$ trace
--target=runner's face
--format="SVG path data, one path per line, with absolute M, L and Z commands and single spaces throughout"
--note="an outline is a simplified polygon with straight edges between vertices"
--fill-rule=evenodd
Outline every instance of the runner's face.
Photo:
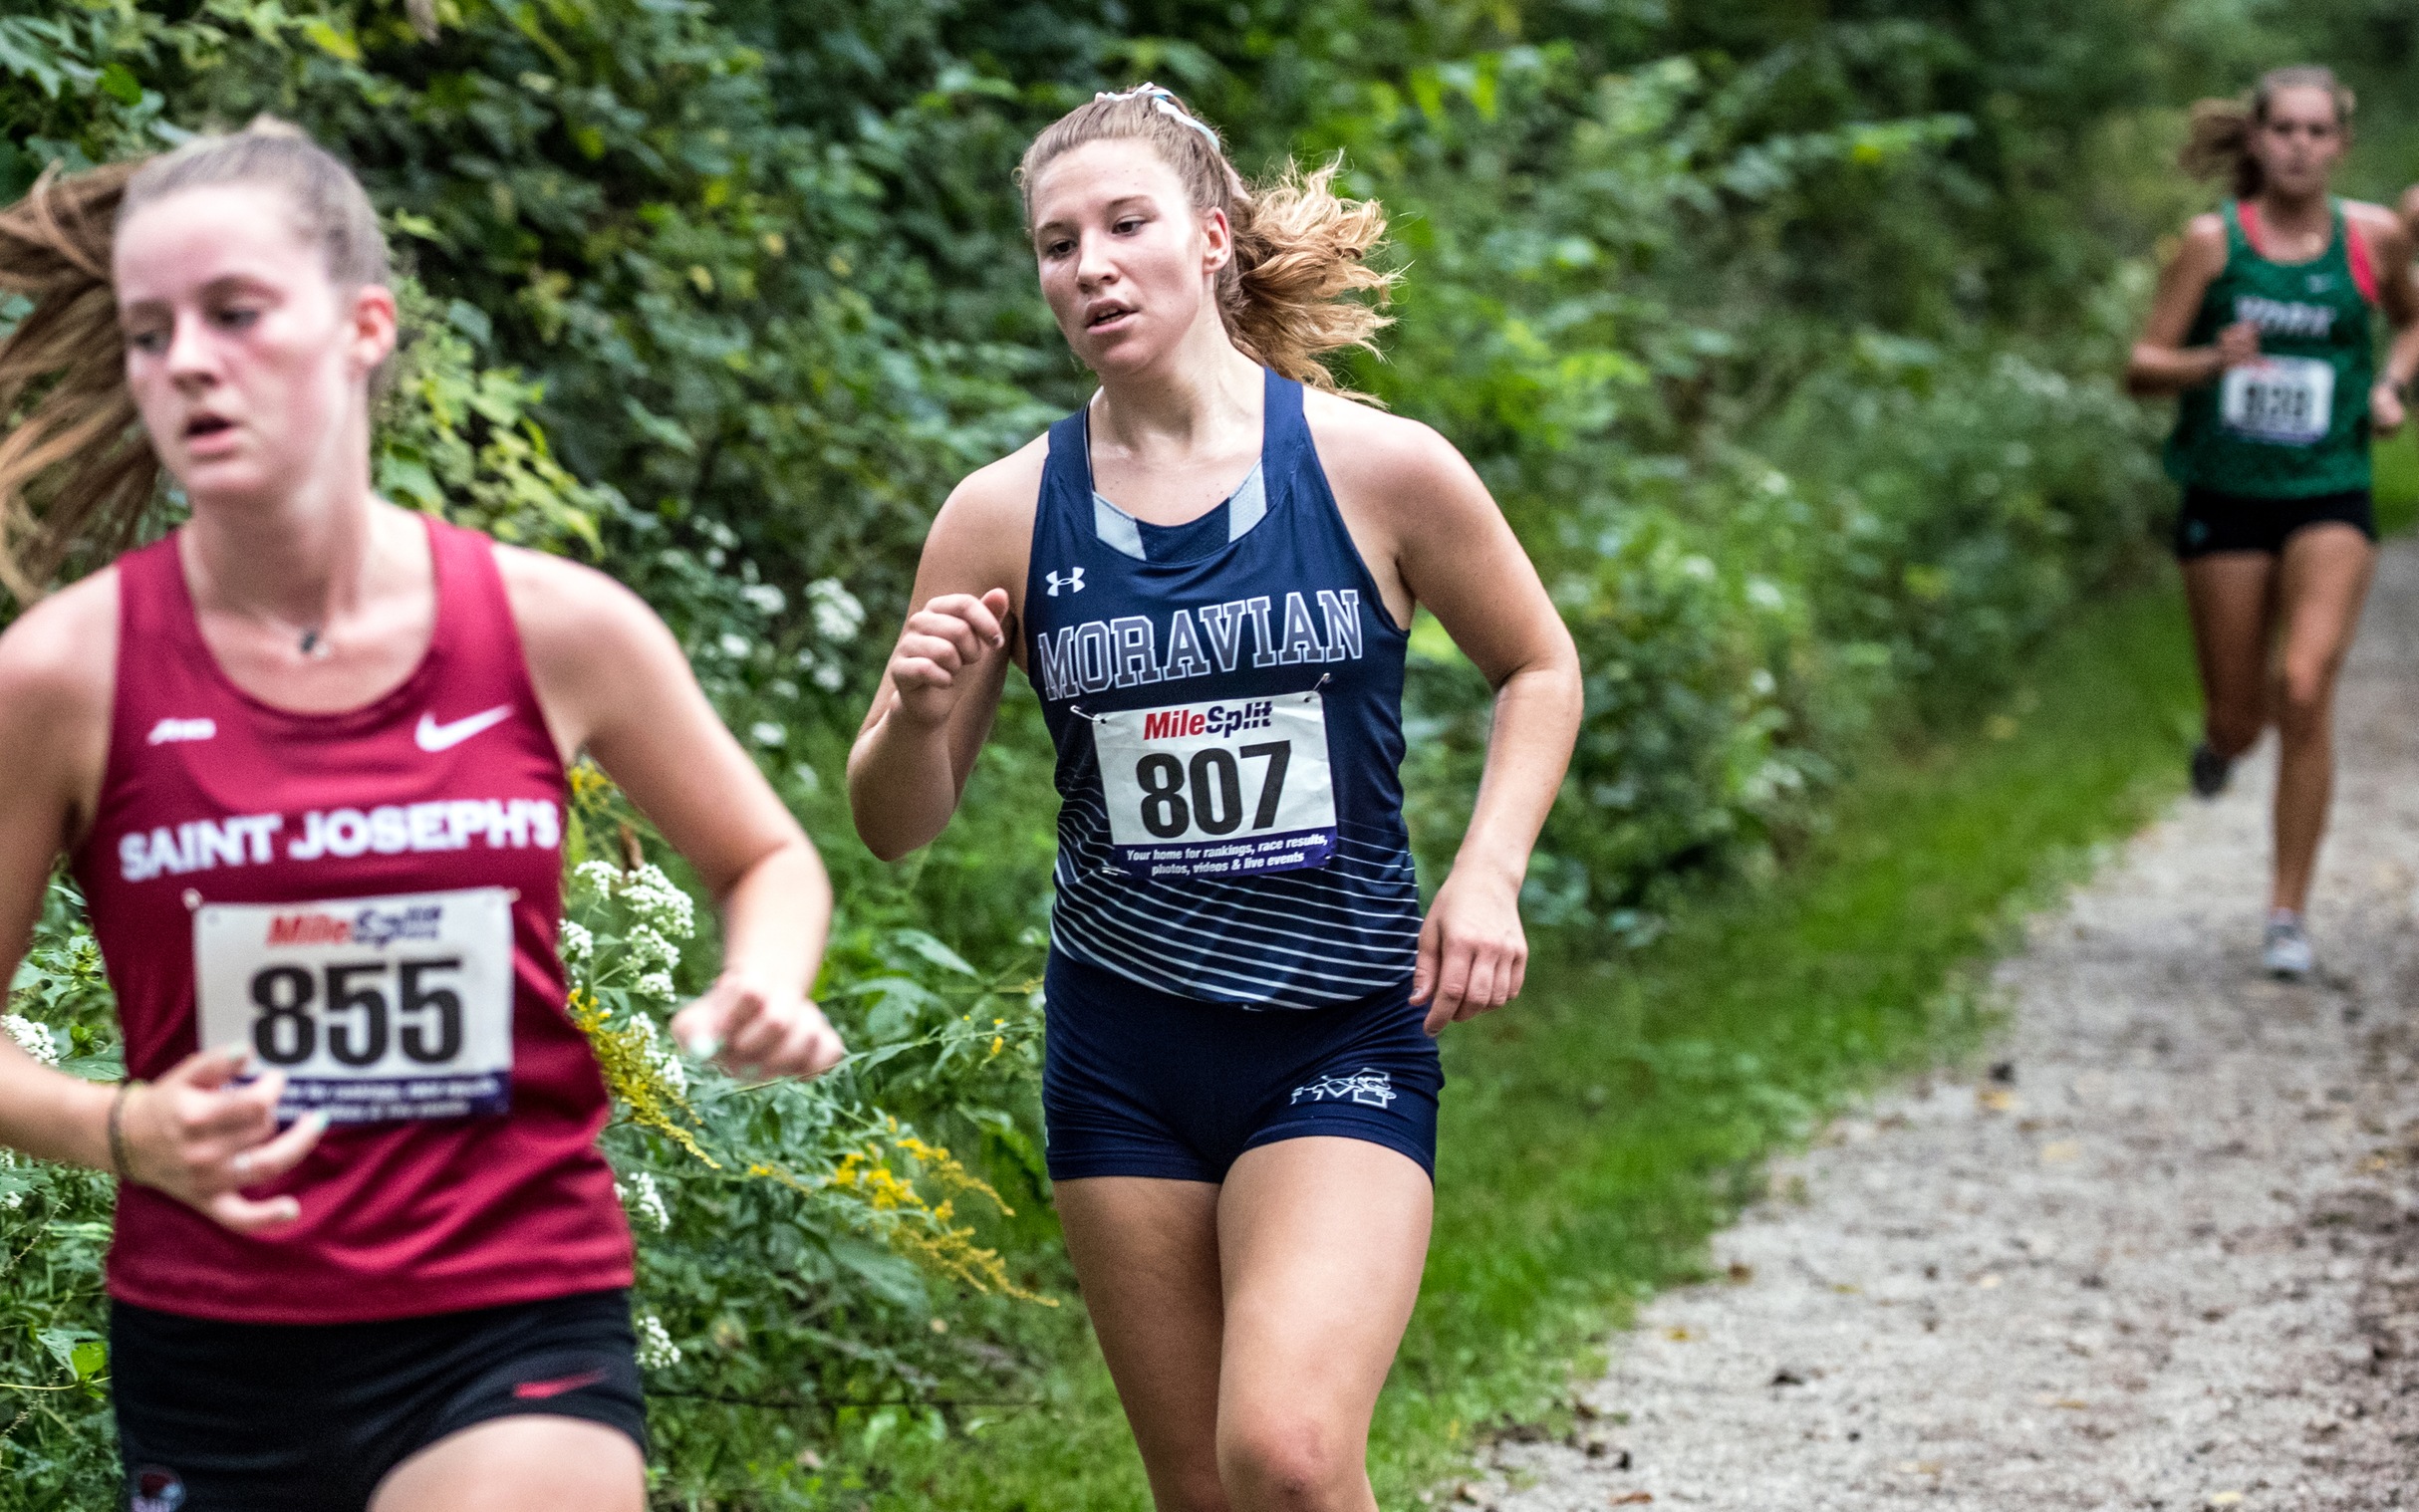
M 2255 123 L 2249 148 L 2261 164 L 2266 182 L 2289 196 L 2300 197 L 2322 193 L 2346 143 L 2331 92 L 2317 87 L 2297 87 L 2281 90 L 2271 97 L 2265 121 Z
M 1139 370 L 1166 355 L 1201 320 L 1217 321 L 1214 283 L 1230 254 L 1230 236 L 1223 211 L 1196 212 L 1178 174 L 1147 141 L 1120 139 L 1089 142 L 1054 158 L 1037 177 L 1033 193 L 1034 241 L 1042 290 L 1075 356 L 1097 373 Z
M 342 291 L 331 281 L 321 250 L 298 232 L 290 205 L 276 189 L 255 185 L 216 185 L 180 190 L 135 212 L 118 231 L 113 266 L 131 391 L 159 458 L 195 503 L 273 496 L 366 465 L 368 377 L 394 346 L 393 299 L 383 288 Z

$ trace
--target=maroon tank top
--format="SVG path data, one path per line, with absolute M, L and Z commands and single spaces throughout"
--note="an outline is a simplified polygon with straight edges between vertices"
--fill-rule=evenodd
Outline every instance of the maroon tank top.
M 630 1285 L 630 1232 L 596 1139 L 609 1115 L 607 1090 L 587 1041 L 568 1017 L 558 953 L 566 777 L 540 709 L 487 537 L 429 520 L 437 611 L 426 654 L 400 686 L 366 706 L 329 715 L 291 712 L 250 697 L 226 676 L 202 639 L 173 537 L 120 559 L 121 634 L 110 750 L 95 823 L 74 864 L 119 1002 L 131 1076 L 156 1078 L 202 1044 L 245 1043 L 291 1078 L 281 1118 L 319 1108 L 334 1121 L 312 1155 L 283 1179 L 249 1191 L 295 1195 L 302 1221 L 271 1237 L 240 1237 L 163 1193 L 123 1187 L 108 1274 L 113 1295 L 139 1306 L 202 1318 L 259 1323 L 335 1323 L 457 1311 Z

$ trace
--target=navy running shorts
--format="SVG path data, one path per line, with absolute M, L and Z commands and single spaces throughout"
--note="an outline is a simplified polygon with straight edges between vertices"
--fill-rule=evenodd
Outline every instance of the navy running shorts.
M 131 1512 L 363 1512 L 381 1479 L 406 1457 L 456 1431 L 505 1415 L 540 1414 L 580 1417 L 619 1430 L 647 1450 L 645 1409 L 627 1291 L 614 1290 L 457 1313 L 336 1325 L 271 1325 L 205 1320 L 113 1302 L 109 1361 Z
M 1045 974 L 1046 1023 L 1043 1086 L 1048 1171 L 1053 1181 L 1115 1175 L 1219 1183 L 1245 1149 L 1310 1134 L 1356 1138 L 1398 1150 L 1434 1176 L 1439 1098 L 1444 1082 L 1437 1044 L 1424 1030 L 1425 1011 L 1409 1003 L 1410 982 L 1353 1003 L 1316 1010 L 1261 1010 L 1162 993 L 1053 950 Z
M 2180 562 L 2227 551 L 2281 554 L 2288 537 L 2300 530 L 2321 523 L 2344 523 L 2358 529 L 2373 543 L 2377 538 L 2371 493 L 2366 489 L 2296 498 L 2264 498 L 2220 493 L 2196 487 L 2187 489 L 2175 530 L 2174 551 Z

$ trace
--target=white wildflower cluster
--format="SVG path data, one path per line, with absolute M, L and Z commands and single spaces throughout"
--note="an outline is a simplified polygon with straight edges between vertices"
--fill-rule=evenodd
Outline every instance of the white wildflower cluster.
M 767 747 L 779 747 L 786 743 L 786 730 L 780 723 L 763 719 L 752 724 L 749 730 L 750 737 L 756 744 Z
M 846 644 L 854 639 L 864 624 L 866 612 L 861 602 L 836 578 L 823 578 L 809 584 L 806 591 L 811 617 L 817 633 L 822 639 L 837 644 Z
M 565 965 L 575 967 L 586 964 L 593 957 L 595 945 L 593 933 L 582 924 L 566 919 L 560 926 L 559 953 Z
M 633 960 L 640 969 L 676 968 L 681 952 L 658 927 L 642 922 L 634 928 L 627 943 Z
M 846 684 L 846 669 L 838 659 L 817 653 L 812 647 L 801 647 L 796 654 L 796 663 L 817 686 L 828 692 L 838 692 Z
M 662 1080 L 677 1093 L 685 1093 L 687 1088 L 686 1071 L 680 1058 L 660 1032 L 654 1019 L 646 1013 L 633 1011 L 630 1025 L 644 1043 L 649 1061 Z M 643 978 L 637 990 L 645 993 L 651 985 Z M 662 996 L 668 1000 L 672 994 L 668 984 Z
M 669 1209 L 653 1173 L 642 1170 L 634 1173 L 626 1180 L 616 1179 L 616 1193 L 635 1216 L 646 1218 L 660 1232 L 668 1230 L 670 1223 Z
M 638 1338 L 637 1359 L 642 1368 L 648 1370 L 668 1369 L 678 1364 L 681 1358 L 681 1351 L 672 1341 L 659 1317 L 651 1314 L 639 1319 L 636 1328 Z
M 688 939 L 694 932 L 694 902 L 656 866 L 648 864 L 627 875 L 619 883 L 618 894 L 631 909 L 639 923 L 673 939 Z
M 22 1208 L 26 1194 L 21 1191 L 0 1192 L 0 1212 L 13 1212 Z M 12 1169 L 19 1165 L 19 1158 L 12 1149 L 0 1148 L 0 1171 Z
M 21 1049 L 46 1066 L 56 1067 L 62 1058 L 57 1039 L 50 1026 L 14 1013 L 0 1014 L 0 1025 Z
M 604 898 L 620 900 L 632 919 L 618 962 L 635 974 L 628 989 L 636 999 L 667 1006 L 679 997 L 674 975 L 683 951 L 675 941 L 692 937 L 695 927 L 695 903 L 658 867 L 650 863 L 627 873 L 603 861 L 588 861 L 574 869 L 577 882 Z M 645 1038 L 650 1061 L 663 1080 L 678 1093 L 686 1090 L 686 1073 L 674 1048 L 666 1042 L 649 1012 L 633 1009 L 629 1025 Z M 597 945 L 592 932 L 575 923 L 564 923 L 561 948 L 567 964 L 592 963 Z
M 863 604 L 836 578 L 823 578 L 808 584 L 805 595 L 809 616 L 817 638 L 826 646 L 846 645 L 856 639 L 867 618 Z M 824 691 L 837 691 L 846 683 L 846 669 L 839 658 L 807 648 L 799 650 L 797 662 Z

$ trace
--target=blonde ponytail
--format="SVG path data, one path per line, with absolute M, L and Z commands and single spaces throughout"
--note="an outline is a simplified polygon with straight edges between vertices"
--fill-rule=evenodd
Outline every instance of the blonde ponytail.
M 131 543 L 153 496 L 159 468 L 125 382 L 123 348 L 109 266 L 116 216 L 135 164 L 115 164 L 68 176 L 48 168 L 23 200 L 0 211 L 0 289 L 33 305 L 0 345 L 0 584 L 22 605 L 39 598 L 81 543 L 108 553 Z
M 1222 323 L 1239 350 L 1282 376 L 1332 391 L 1339 386 L 1323 360 L 1326 354 L 1353 347 L 1375 352 L 1374 335 L 1392 321 L 1381 312 L 1399 275 L 1369 266 L 1368 258 L 1382 240 L 1387 220 L 1377 201 L 1344 199 L 1332 187 L 1342 157 L 1307 172 L 1290 162 L 1272 178 L 1254 187 L 1233 168 L 1217 131 L 1169 91 L 1147 83 L 1127 92 L 1102 95 L 1051 124 L 1028 147 L 1016 172 L 1029 216 L 1033 181 L 1054 158 L 1094 140 L 1129 139 L 1149 142 L 1179 176 L 1198 210 L 1222 210 L 1234 232 L 1234 256 L 1219 275 L 1217 294 Z M 1352 297 L 1365 292 L 1376 294 L 1375 304 Z

